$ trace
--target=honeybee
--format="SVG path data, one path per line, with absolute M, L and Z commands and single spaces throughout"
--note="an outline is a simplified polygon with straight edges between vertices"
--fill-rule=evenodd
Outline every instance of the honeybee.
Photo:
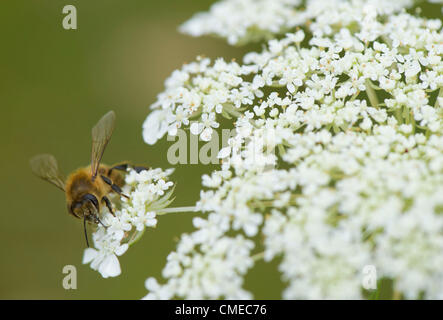
M 57 161 L 54 156 L 47 154 L 37 155 L 30 160 L 31 169 L 37 176 L 53 184 L 65 193 L 68 212 L 75 217 L 83 220 L 83 224 L 87 247 L 89 244 L 86 226 L 87 222 L 96 224 L 100 223 L 104 226 L 100 219 L 101 210 L 104 204 L 113 215 L 114 213 L 113 206 L 107 195 L 113 192 L 127 198 L 129 197 L 121 192 L 124 184 L 124 174 L 130 165 L 125 163 L 109 166 L 100 163 L 107 145 L 112 135 L 115 125 L 115 113 L 111 110 L 99 120 L 92 130 L 92 155 L 91 164 L 87 167 L 80 168 L 70 174 L 66 181 L 60 172 Z M 132 167 L 135 171 L 139 172 L 147 169 L 144 167 Z

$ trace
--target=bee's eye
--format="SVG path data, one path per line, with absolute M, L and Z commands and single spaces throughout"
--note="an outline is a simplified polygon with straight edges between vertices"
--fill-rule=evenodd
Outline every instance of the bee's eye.
M 81 211 L 80 213 L 79 210 L 82 206 L 82 203 L 80 202 L 76 202 L 72 204 L 70 208 L 70 212 L 75 216 L 79 218 L 80 218 L 82 214 L 81 215 Z
M 74 209 L 72 210 L 74 210 L 78 209 L 82 207 L 82 202 L 77 202 L 75 203 L 74 204 L 72 208 Z

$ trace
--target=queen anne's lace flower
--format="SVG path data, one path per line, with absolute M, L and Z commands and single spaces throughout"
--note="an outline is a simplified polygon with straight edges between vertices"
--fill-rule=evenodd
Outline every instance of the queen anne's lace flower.
M 425 19 L 400 11 L 414 1 L 306 0 L 306 10 L 297 10 L 301 1 L 243 1 L 225 0 L 214 6 L 209 13 L 196 17 L 183 28 L 193 34 L 215 33 L 237 42 L 259 26 L 270 35 L 287 32 L 285 37 L 271 40 L 262 52 L 246 54 L 243 64 L 232 61 L 199 59 L 177 71 L 167 80 L 165 92 L 161 93 L 147 122 L 159 111 L 166 114 L 186 111 L 187 118 L 195 120 L 190 130 L 208 140 L 220 117 L 235 118 L 235 134 L 217 155 L 223 162 L 219 170 L 203 177 L 204 190 L 196 207 L 209 215 L 194 220 L 195 232 L 182 236 L 176 251 L 170 254 L 164 271 L 165 285 L 150 277 L 146 283 L 149 298 L 249 298 L 253 296 L 243 286 L 243 277 L 259 258 L 269 261 L 281 257 L 279 270 L 286 285 L 282 298 L 362 298 L 362 271 L 366 265 L 376 265 L 378 277 L 392 279 L 396 290 L 408 298 L 442 298 L 443 286 L 443 133 L 443 34 L 441 21 Z M 262 243 L 254 245 L 249 238 L 263 239 Z M 172 123 L 165 120 L 157 127 L 167 127 Z M 261 25 L 253 13 L 259 9 Z
M 121 270 L 120 265 L 117 257 L 125 253 L 129 246 L 139 239 L 147 227 L 155 227 L 157 223 L 156 213 L 170 204 L 172 192 L 173 183 L 167 180 L 172 171 L 171 169 L 164 171 L 160 169 L 151 169 L 142 171 L 139 173 L 132 169 L 128 171 L 125 180 L 126 184 L 123 189 L 123 193 L 129 196 L 129 199 L 123 198 L 113 197 L 112 201 L 117 210 L 112 214 L 107 210 L 101 220 L 103 225 L 99 224 L 93 235 L 94 248 L 89 248 L 85 250 L 83 258 L 83 264 L 91 263 L 91 268 L 98 271 L 104 278 L 120 276 Z
M 330 26 L 339 24 L 345 26 L 363 16 L 362 8 L 368 1 L 362 0 L 331 0 L 327 1 L 321 0 L 312 0 L 308 1 L 296 0 L 224 0 L 215 3 L 207 13 L 200 13 L 181 26 L 181 31 L 194 36 L 209 35 L 216 35 L 227 39 L 230 44 L 235 44 L 274 37 L 275 35 L 305 24 L 314 18 L 319 27 L 316 31 L 330 33 Z M 412 6 L 414 0 L 397 0 L 393 1 L 377 0 L 371 0 L 370 2 L 379 13 L 386 15 L 398 12 L 402 9 Z M 442 0 L 432 0 L 436 3 Z
M 169 254 L 167 260 L 167 264 L 163 271 L 163 275 L 171 279 L 166 286 L 160 286 L 154 278 L 148 278 L 146 285 L 150 292 L 144 299 L 172 299 L 175 295 L 185 296 L 191 299 L 215 299 L 224 296 L 234 299 L 249 299 L 253 297 L 242 288 L 243 281 L 242 277 L 253 264 L 253 260 L 250 256 L 250 252 L 253 247 L 253 242 L 239 235 L 234 238 L 224 237 L 210 239 L 197 232 L 190 235 L 183 235 L 177 251 Z

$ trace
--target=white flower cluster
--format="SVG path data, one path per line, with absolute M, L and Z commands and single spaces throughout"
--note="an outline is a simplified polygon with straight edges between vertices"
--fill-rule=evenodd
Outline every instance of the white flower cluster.
M 88 248 L 84 250 L 83 263 L 86 264 L 91 263 L 91 268 L 98 271 L 104 278 L 115 277 L 121 274 L 120 264 L 117 256 L 120 256 L 126 252 L 129 246 L 139 239 L 147 227 L 155 227 L 157 224 L 156 213 L 170 204 L 173 188 L 173 182 L 168 181 L 168 176 L 174 171 L 171 169 L 164 171 L 160 169 L 151 169 L 142 171 L 138 174 L 135 170 L 129 169 L 125 179 L 126 183 L 122 190 L 124 194 L 129 196 L 129 199 L 122 197 L 113 197 L 111 201 L 118 208 L 112 215 L 106 208 L 101 220 L 103 224 L 99 224 L 96 231 L 92 235 L 95 248 Z
M 443 273 L 440 266 L 443 261 L 443 219 L 440 213 L 443 201 L 439 195 L 443 190 L 443 167 L 435 165 L 443 160 L 443 137 L 434 135 L 428 141 L 422 133 L 404 134 L 389 125 L 376 125 L 371 134 L 352 132 L 342 132 L 335 135 L 323 130 L 294 136 L 283 160 L 297 166 L 280 174 L 293 182 L 294 188 L 279 194 L 274 194 L 275 202 L 282 198 L 287 201 L 283 204 L 275 205 L 264 224 L 263 233 L 265 237 L 265 261 L 282 254 L 283 260 L 279 268 L 289 285 L 282 295 L 286 298 L 359 298 L 361 293 L 362 271 L 367 264 L 377 266 L 378 276 L 394 279 L 396 288 L 408 298 L 416 298 L 424 291 L 427 298 L 440 298 L 443 291 Z
M 405 13 L 393 14 L 399 2 L 405 5 L 410 1 L 376 1 L 364 6 L 362 1 L 311 0 L 305 7 L 329 8 L 314 15 L 306 34 L 301 30 L 287 33 L 284 38 L 271 40 L 263 52 L 246 54 L 243 64 L 218 59 L 212 65 L 209 59 L 200 59 L 173 73 L 166 83 L 166 91 L 160 94 L 146 123 L 157 123 L 155 128 L 145 126 L 145 136 L 155 137 L 149 144 L 195 119 L 191 132 L 208 141 L 220 117 L 235 118 L 235 134 L 218 156 L 223 159 L 221 169 L 203 177 L 203 185 L 211 190 L 203 191 L 196 209 L 209 213 L 207 218 L 194 220 L 196 231 L 181 238 L 176 251 L 170 254 L 163 273 L 166 283 L 162 284 L 151 278 L 147 280 L 148 298 L 248 298 L 252 296 L 243 286 L 244 276 L 258 258 L 269 261 L 276 257 L 282 258 L 279 268 L 286 288 L 281 295 L 285 298 L 362 298 L 362 269 L 368 265 L 376 265 L 378 278 L 392 278 L 396 291 L 408 298 L 443 298 L 443 132 L 443 40 L 442 21 L 425 19 Z M 251 244 L 252 238 L 264 240 L 259 244 Z M 239 1 L 222 1 L 221 7 Z M 285 7 L 290 1 L 274 1 Z M 309 40 L 309 47 L 302 46 L 305 37 Z
M 183 235 L 176 251 L 168 254 L 167 263 L 163 271 L 163 276 L 170 279 L 166 285 L 160 285 L 155 278 L 148 278 L 145 285 L 150 292 L 144 299 L 171 299 L 176 296 L 185 297 L 189 299 L 216 299 L 222 297 L 230 299 L 251 299 L 252 295 L 242 288 L 244 275 L 253 264 L 253 260 L 250 256 L 250 252 L 254 245 L 252 241 L 238 234 L 235 238 L 227 237 L 218 237 L 208 234 L 210 230 L 218 234 L 220 233 L 218 221 L 213 221 L 209 217 L 209 221 L 196 219 L 194 225 L 202 229 L 190 235 Z M 214 214 L 214 220 L 220 220 Z M 228 225 L 226 220 L 223 225 Z M 213 241 L 207 240 L 211 237 Z
M 332 22 L 347 20 L 347 25 L 359 24 L 359 28 L 353 36 L 348 28 L 342 28 L 331 34 L 331 30 L 327 33 L 322 32 L 328 24 L 318 25 L 317 20 L 310 25 L 314 35 L 310 41 L 311 49 L 298 49 L 306 34 L 302 30 L 289 34 L 282 40 L 270 40 L 269 49 L 261 53 L 251 53 L 246 56 L 244 65 L 219 59 L 212 65 L 208 57 L 186 65 L 180 70 L 175 71 L 166 82 L 166 91 L 160 94 L 156 103 L 151 106 L 154 110 L 145 121 L 143 135 L 147 144 L 153 144 L 167 133 L 174 136 L 180 127 L 189 125 L 191 118 L 199 117 L 199 121 L 191 126 L 191 133 L 200 135 L 202 141 L 210 141 L 213 129 L 220 127 L 215 115 L 220 114 L 226 117 L 238 116 L 237 109 L 252 106 L 257 98 L 264 98 L 263 88 L 285 86 L 291 95 L 305 84 L 308 89 L 296 95 L 298 102 L 302 104 L 305 110 L 310 110 L 316 99 L 336 89 L 335 98 L 341 98 L 338 103 L 346 103 L 345 97 L 363 92 L 370 81 L 379 82 L 379 87 L 395 94 L 395 84 L 404 74 L 407 83 L 412 79 L 424 68 L 438 64 L 441 53 L 441 45 L 437 39 L 422 39 L 421 30 L 435 31 L 441 27 L 441 20 L 424 21 L 409 19 L 407 14 L 399 15 L 386 26 L 376 12 L 384 6 L 376 8 L 371 5 L 362 7 L 360 15 L 348 13 L 352 7 L 350 3 L 335 10 L 330 9 L 327 17 L 336 16 Z M 257 116 L 263 116 L 269 105 L 288 103 L 289 97 L 279 97 L 277 91 L 269 95 L 269 99 L 254 107 L 254 111 Z M 437 71 L 429 70 L 419 76 L 425 85 L 434 90 L 439 86 L 441 79 Z M 314 125 L 321 125 L 322 119 L 307 113 L 306 118 Z M 309 73 L 316 70 L 328 73 L 321 79 L 315 72 L 309 80 Z M 430 56 L 426 59 L 420 57 L 422 48 L 430 52 Z M 342 81 L 337 77 L 341 74 L 349 79 Z M 399 68 L 388 71 L 394 62 Z M 374 43 L 368 48 L 368 42 Z M 253 81 L 244 81 L 249 77 Z M 411 50 L 404 53 L 400 50 Z M 344 54 L 344 58 L 336 59 Z M 325 21 L 322 16 L 319 21 Z M 393 103 L 393 99 L 386 102 Z
M 208 12 L 198 14 L 181 26 L 181 31 L 192 36 L 215 35 L 225 38 L 231 44 L 239 44 L 256 40 L 272 38 L 277 34 L 305 24 L 309 21 L 315 19 L 318 25 L 322 25 L 322 32 L 328 32 L 331 26 L 336 25 L 347 26 L 362 16 L 362 8 L 368 1 L 364 0 L 331 0 L 327 1 L 321 0 L 312 0 L 308 1 L 296 0 L 224 0 L 214 4 Z M 377 0 L 369 1 L 379 13 L 388 15 L 414 5 L 414 0 L 397 0 L 393 1 Z M 432 0 L 435 2 L 440 0 Z

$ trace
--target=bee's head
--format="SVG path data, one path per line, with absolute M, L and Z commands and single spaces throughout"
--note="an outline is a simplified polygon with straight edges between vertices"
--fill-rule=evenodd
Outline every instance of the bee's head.
M 100 211 L 99 203 L 96 196 L 88 193 L 84 195 L 81 199 L 72 203 L 68 208 L 69 212 L 76 217 L 82 219 L 95 223 L 99 223 L 98 215 Z
M 73 202 L 69 207 L 69 212 L 73 215 L 78 218 L 83 219 L 86 243 L 89 248 L 89 243 L 87 235 L 86 226 L 87 221 L 91 222 L 95 224 L 100 224 L 106 228 L 106 227 L 101 221 L 99 217 L 100 208 L 99 203 L 96 196 L 89 194 L 85 194 L 80 201 Z

